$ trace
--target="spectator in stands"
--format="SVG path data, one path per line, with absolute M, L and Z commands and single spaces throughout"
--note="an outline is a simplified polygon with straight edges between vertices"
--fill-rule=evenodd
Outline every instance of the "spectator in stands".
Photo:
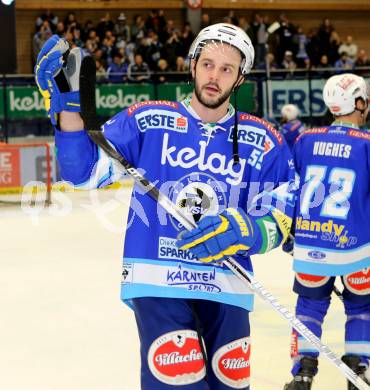
M 264 21 L 263 17 L 258 13 L 256 13 L 250 26 L 247 32 L 252 42 L 255 49 L 255 65 L 257 68 L 260 64 L 265 62 L 266 52 L 266 46 L 268 35 L 267 31 L 268 25 Z
M 334 28 L 330 20 L 331 19 L 325 18 L 319 28 L 318 33 L 318 38 L 319 38 L 318 42 L 320 50 L 319 49 L 320 55 L 327 54 L 330 48 L 330 44 L 332 33 L 334 30 Z
M 234 10 L 230 10 L 227 16 L 230 20 L 231 24 L 234 24 L 235 26 L 239 26 L 239 22 L 238 18 L 235 14 L 235 11 Z
M 317 65 L 319 64 L 321 56 L 322 56 L 320 46 L 318 31 L 316 28 L 313 28 L 308 31 L 307 36 L 307 43 L 306 47 L 307 53 L 310 59 L 312 64 L 316 66 Z
M 162 33 L 162 36 L 160 36 L 160 41 L 163 43 L 167 42 L 167 41 L 172 35 L 174 31 L 175 27 L 174 22 L 172 19 L 168 19 L 166 23 L 165 27 Z
M 81 38 L 85 43 L 88 38 L 90 31 L 94 29 L 94 25 L 92 21 L 89 18 L 84 24 L 81 30 Z
M 115 43 L 115 38 L 111 30 L 107 30 L 101 46 L 101 50 L 103 51 L 103 56 L 106 62 L 109 64 L 112 62 L 112 56 L 115 50 L 116 50 Z
M 100 41 L 99 37 L 98 37 L 95 29 L 93 29 L 89 31 L 88 38 L 85 43 L 85 49 L 91 54 L 95 52 L 99 47 Z
M 356 73 L 364 77 L 369 77 L 370 75 L 370 69 L 362 69 L 365 67 L 370 67 L 370 61 L 368 58 L 366 51 L 363 49 L 362 48 L 359 52 L 357 59 L 355 63 Z
M 105 81 L 107 78 L 107 72 L 101 60 L 96 59 L 95 61 L 96 67 L 96 78 L 98 82 Z
M 66 17 L 64 23 L 66 31 L 67 30 L 70 28 L 75 27 L 81 28 L 77 20 L 76 16 L 74 12 L 69 12 Z
M 56 26 L 55 34 L 59 35 L 57 36 L 63 37 L 65 33 L 65 27 L 63 22 L 61 21 L 59 21 Z
M 162 39 L 163 33 L 165 29 L 167 23 L 163 9 L 160 9 L 158 12 L 158 31 L 157 33 L 162 44 L 164 42 Z
M 115 52 L 113 56 L 113 59 L 107 70 L 107 72 L 108 80 L 113 83 L 122 83 L 126 81 L 127 79 L 128 64 L 125 62 L 123 57 L 121 53 L 117 52 Z
M 37 56 L 42 47 L 47 40 L 51 37 L 52 33 L 50 26 L 50 24 L 48 20 L 44 20 L 46 21 L 43 21 L 39 29 L 39 31 L 34 34 L 32 42 L 33 62 L 34 63 L 36 62 Z
M 171 68 L 175 66 L 176 62 L 176 58 L 180 55 L 181 56 L 183 52 L 183 47 L 182 43 L 180 39 L 180 33 L 176 28 L 173 32 L 171 37 L 169 38 L 164 46 L 163 53 L 163 57 L 167 59 Z
M 146 36 L 146 34 L 145 23 L 141 15 L 135 15 L 134 20 L 134 22 L 131 27 L 131 41 L 137 44 L 140 40 Z
M 134 42 L 129 42 L 126 46 L 124 50 L 125 57 L 127 58 L 129 64 L 134 62 L 134 58 L 136 51 L 136 46 Z M 121 50 L 120 48 L 119 50 Z
M 99 37 L 101 41 L 103 41 L 106 35 L 107 30 L 112 32 L 114 27 L 114 24 L 110 17 L 110 13 L 108 12 L 107 12 L 104 17 L 101 18 L 100 21 L 97 26 L 96 30 Z
M 355 67 L 369 67 L 370 65 L 370 61 L 368 58 L 366 51 L 363 49 L 361 49 L 358 54 L 358 56 L 355 63 Z
M 145 24 L 145 29 L 148 31 L 152 31 L 158 33 L 159 29 L 159 23 L 158 10 L 153 9 L 153 10 L 150 11 L 150 13 L 147 18 Z
M 356 44 L 353 43 L 353 39 L 351 35 L 349 35 L 346 37 L 346 41 L 339 46 L 338 51 L 339 55 L 344 52 L 347 53 L 348 57 L 353 61 L 355 61 L 357 57 L 358 48 Z
M 244 17 L 240 17 L 239 20 L 239 27 L 244 31 L 245 31 L 247 34 L 250 27 L 248 22 L 246 18 Z
M 322 55 L 319 63 L 317 66 L 317 70 L 313 73 L 313 77 L 326 79 L 330 77 L 331 76 L 331 72 L 325 69 L 331 68 L 330 67 L 332 66 L 329 64 L 329 60 L 327 55 Z
M 307 51 L 308 38 L 307 37 L 304 33 L 303 28 L 299 26 L 296 34 L 293 39 L 294 42 L 294 46 L 297 47 L 297 52 L 296 56 L 297 64 L 298 68 L 307 68 L 307 59 L 309 59 L 309 57 Z
M 66 31 L 64 37 L 68 42 L 71 47 L 74 45 L 73 42 L 73 37 L 72 30 L 75 28 L 73 27 L 69 27 Z
M 294 25 L 288 20 L 287 16 L 284 13 L 280 15 L 280 27 L 276 31 L 277 36 L 278 34 L 279 40 L 279 45 L 277 49 L 277 59 L 280 64 L 284 61 L 285 53 L 288 51 L 292 52 L 294 47 L 293 37 L 296 33 L 296 29 Z
M 106 60 L 105 60 L 103 51 L 99 48 L 98 48 L 94 51 L 93 56 L 93 57 L 96 61 L 97 60 L 101 61 L 105 68 L 106 68 L 107 65 Z
M 145 59 L 149 66 L 149 68 L 153 69 L 157 66 L 158 62 L 161 57 L 161 54 L 163 46 L 161 42 L 159 42 L 159 39 L 157 33 L 151 31 L 150 35 L 151 36 L 147 38 L 147 47 L 146 51 L 147 57 L 146 55 Z
M 329 63 L 334 65 L 337 60 L 338 60 L 340 56 L 339 57 L 338 49 L 340 45 L 340 38 L 337 32 L 334 30 L 331 35 L 330 39 L 329 50 L 326 52 L 321 54 L 327 54 L 329 59 Z
M 113 33 L 118 41 L 121 41 L 128 42 L 131 40 L 130 29 L 129 25 L 127 23 L 125 14 L 122 11 L 117 18 L 117 22 L 114 24 Z
M 161 58 L 158 62 L 156 67 L 156 71 L 159 72 L 156 74 L 155 81 L 158 83 L 163 83 L 167 82 L 172 81 L 171 76 L 172 75 L 168 74 L 169 70 L 168 61 L 167 63 L 166 59 Z
M 203 28 L 207 27 L 212 24 L 211 21 L 209 14 L 205 13 L 203 13 L 201 17 L 201 22 L 200 29 L 204 29 Z
M 335 66 L 337 74 L 338 73 L 342 73 L 350 71 L 354 69 L 354 63 L 348 56 L 346 52 L 342 52 L 342 53 L 340 56 L 339 60 L 337 60 L 334 66 Z
M 83 43 L 81 39 L 81 32 L 79 28 L 75 27 L 71 29 L 71 31 L 73 38 L 72 37 L 73 42 L 73 46 L 76 47 L 83 47 Z
M 189 69 L 187 61 L 185 61 L 184 57 L 180 56 L 179 55 L 176 59 L 176 63 L 175 67 L 169 69 L 172 69 L 174 73 L 171 76 L 171 81 L 174 82 L 184 82 L 188 80 L 189 76 Z
M 189 67 L 187 62 L 186 62 L 184 57 L 180 56 L 179 55 L 176 59 L 176 64 L 175 71 L 180 72 L 187 72 L 189 71 Z
M 55 32 L 57 24 L 58 24 L 58 17 L 53 14 L 51 10 L 46 10 L 46 12 L 39 16 L 36 20 L 36 31 L 40 31 L 39 30 L 41 26 L 45 21 L 49 22 L 49 26 L 52 32 Z
M 191 28 L 191 26 L 189 22 L 186 22 L 183 27 L 181 34 L 181 37 L 183 49 L 182 56 L 185 57 L 186 57 L 189 49 L 194 39 L 195 38 Z
M 150 41 L 149 37 L 145 37 L 147 36 L 144 37 L 143 36 L 135 47 L 135 54 L 139 54 L 142 56 L 143 60 L 143 61 L 148 63 L 148 58 L 149 56 L 148 49 Z
M 266 54 L 266 58 L 264 63 L 260 63 L 258 67 L 258 69 L 264 70 L 266 69 L 266 65 L 268 65 L 270 69 L 270 70 L 275 71 L 279 69 L 279 67 L 276 61 L 275 62 L 275 57 L 273 53 L 270 52 Z M 267 64 L 266 63 L 267 60 Z
M 283 62 L 282 60 L 281 66 L 282 68 L 290 71 L 290 73 L 294 72 L 296 70 L 297 66 L 296 62 L 294 60 L 292 51 L 286 51 L 284 55 Z M 286 74 L 288 79 L 290 77 L 293 75 L 288 73 Z
M 142 57 L 140 54 L 136 54 L 134 58 L 134 63 L 131 63 L 128 67 L 128 74 L 127 72 L 128 80 L 132 83 L 139 83 L 148 82 L 150 79 L 150 71 L 148 65 L 144 62 Z

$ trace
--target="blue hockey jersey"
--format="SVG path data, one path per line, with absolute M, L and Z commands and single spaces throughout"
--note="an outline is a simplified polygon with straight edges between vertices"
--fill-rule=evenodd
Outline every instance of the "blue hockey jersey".
M 282 133 L 290 149 L 292 149 L 294 145 L 295 141 L 300 134 L 305 131 L 305 126 L 300 120 L 296 119 L 288 122 L 280 126 L 279 129 Z
M 310 274 L 326 276 L 345 275 L 370 266 L 370 133 L 334 122 L 331 126 L 311 129 L 302 134 L 297 141 L 293 150 L 293 154 L 297 171 L 300 176 L 300 195 L 296 205 L 294 264 L 294 271 Z
M 294 197 L 288 187 L 294 180 L 295 172 L 290 152 L 280 133 L 267 122 L 248 114 L 238 113 L 238 135 L 240 164 L 234 166 L 232 154 L 232 138 L 234 122 L 234 109 L 230 105 L 228 114 L 217 123 L 203 123 L 187 100 L 181 103 L 164 101 L 149 101 L 137 103 L 112 118 L 103 125 L 104 134 L 111 144 L 134 166 L 141 169 L 147 179 L 152 182 L 180 208 L 185 214 L 196 222 L 204 215 L 218 213 L 227 207 L 243 207 L 256 215 L 267 209 L 271 221 L 265 221 L 264 247 L 259 248 L 259 252 L 264 252 L 278 245 L 292 220 Z M 147 296 L 206 299 L 236 305 L 252 311 L 253 299 L 251 291 L 228 269 L 222 265 L 201 264 L 190 252 L 178 249 L 175 244 L 177 235 L 183 227 L 135 184 L 131 201 L 124 247 L 122 285 L 122 299 L 128 303 L 131 298 Z M 63 178 L 82 188 L 102 187 L 118 179 L 122 173 L 122 168 L 91 142 L 85 131 L 69 133 L 56 130 L 57 156 Z M 250 257 L 236 257 L 242 266 L 252 271 Z

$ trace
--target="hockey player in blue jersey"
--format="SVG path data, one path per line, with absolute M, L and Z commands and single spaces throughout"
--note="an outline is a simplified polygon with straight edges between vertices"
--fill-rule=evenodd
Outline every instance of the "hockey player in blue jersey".
M 190 49 L 191 71 L 195 86 L 191 98 L 181 102 L 157 101 L 138 102 L 109 120 L 103 126 L 104 135 L 120 154 L 137 167 L 189 217 L 198 223 L 198 229 L 188 234 L 181 233 L 181 242 L 176 241 L 183 228 L 180 223 L 168 215 L 140 187 L 135 185 L 129 213 L 130 227 L 126 230 L 123 261 L 122 286 L 122 299 L 132 307 L 135 313 L 141 345 L 141 388 L 145 390 L 164 390 L 168 389 L 203 390 L 249 389 L 250 363 L 250 344 L 249 313 L 253 308 L 253 296 L 245 284 L 221 263 L 226 255 L 233 255 L 242 266 L 252 271 L 251 254 L 263 253 L 276 247 L 287 235 L 290 228 L 294 197 L 288 188 L 295 174 L 290 152 L 280 133 L 267 122 L 249 114 L 237 112 L 229 102 L 231 93 L 237 89 L 251 69 L 254 57 L 254 50 L 248 37 L 240 28 L 227 24 L 218 24 L 202 29 Z M 89 139 L 79 113 L 78 75 L 81 59 L 79 50 L 72 49 L 67 57 L 68 44 L 55 35 L 45 45 L 39 55 L 35 70 L 37 84 L 46 100 L 51 120 L 56 124 L 55 135 L 58 160 L 62 177 L 81 188 L 101 187 L 121 178 L 122 168 Z M 145 218 L 136 212 L 138 203 L 145 212 Z
M 369 226 L 370 208 L 370 134 L 359 127 L 365 124 L 368 111 L 368 90 L 366 81 L 361 77 L 351 74 L 344 74 L 330 77 L 323 90 L 324 101 L 336 120 L 329 126 L 308 130 L 298 138 L 293 151 L 296 168 L 301 180 L 298 200 L 296 204 L 295 222 L 294 269 L 296 275 L 293 289 L 298 295 L 295 315 L 313 332 L 321 338 L 323 321 L 328 309 L 336 275 L 340 276 L 344 285 L 343 296 L 344 306 L 347 319 L 345 326 L 345 354 L 342 359 L 347 365 L 361 377 L 365 379 L 365 372 L 369 365 L 370 353 L 370 230 Z M 318 353 L 297 332 L 293 331 L 292 338 L 293 380 L 285 386 L 285 390 L 309 390 L 318 365 Z M 348 390 L 356 389 L 354 385 L 348 382 Z
M 305 126 L 299 118 L 300 112 L 297 106 L 293 104 L 287 104 L 282 107 L 281 112 L 281 119 L 279 129 L 282 133 L 290 149 L 292 149 L 295 141 L 298 136 L 305 130 Z

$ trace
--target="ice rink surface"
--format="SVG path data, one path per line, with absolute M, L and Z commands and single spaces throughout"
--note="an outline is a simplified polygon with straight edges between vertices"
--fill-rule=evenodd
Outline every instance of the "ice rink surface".
M 0 390 L 139 390 L 139 344 L 133 314 L 120 300 L 121 263 L 124 231 L 129 203 L 130 189 L 126 188 L 118 191 L 104 190 L 96 192 L 59 194 L 60 200 L 54 194 L 54 205 L 49 208 L 42 208 L 0 206 L 0 305 L 1 309 L 0 332 Z M 256 297 L 255 310 L 251 317 L 251 390 L 282 390 L 284 383 L 290 379 L 290 326 L 267 304 Z M 291 311 L 294 307 L 295 297 L 291 290 L 293 276 L 290 257 L 277 249 L 268 254 L 254 257 L 255 277 L 285 304 Z M 323 341 L 339 356 L 343 355 L 344 319 L 342 303 L 334 295 L 324 327 Z M 346 389 L 346 380 L 325 358 L 321 358 L 313 390 Z

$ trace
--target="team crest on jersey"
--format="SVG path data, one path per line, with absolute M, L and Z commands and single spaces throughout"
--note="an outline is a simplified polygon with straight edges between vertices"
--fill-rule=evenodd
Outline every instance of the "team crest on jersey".
M 188 129 L 188 119 L 181 114 L 177 112 L 160 109 L 152 109 L 140 113 L 134 116 L 139 130 L 142 132 L 146 132 L 147 130 L 151 130 L 158 129 L 178 132 L 182 133 L 186 133 Z
M 296 273 L 296 278 L 299 282 L 301 284 L 306 287 L 313 288 L 320 287 L 326 284 L 328 281 L 330 277 L 326 276 L 322 276 L 306 274 L 302 273 Z
M 232 342 L 219 348 L 214 355 L 212 361 L 212 368 L 217 378 L 226 385 L 232 388 L 239 389 L 247 387 L 249 385 L 250 371 L 250 337 L 245 337 Z
M 169 196 L 170 198 L 185 215 L 196 223 L 205 215 L 216 215 L 226 207 L 226 186 L 208 174 L 202 173 L 192 173 L 185 176 L 173 185 L 170 191 Z M 170 216 L 172 223 L 177 230 L 182 230 L 183 226 L 174 218 Z
M 348 290 L 357 295 L 368 295 L 370 292 L 370 267 L 369 267 L 356 272 L 349 275 L 344 276 L 343 279 L 344 283 Z
M 197 333 L 192 330 L 180 330 L 164 334 L 156 339 L 151 345 L 148 352 L 148 365 L 151 372 L 157 379 L 163 383 L 170 385 L 185 385 L 195 383 L 205 377 L 206 369 Z

